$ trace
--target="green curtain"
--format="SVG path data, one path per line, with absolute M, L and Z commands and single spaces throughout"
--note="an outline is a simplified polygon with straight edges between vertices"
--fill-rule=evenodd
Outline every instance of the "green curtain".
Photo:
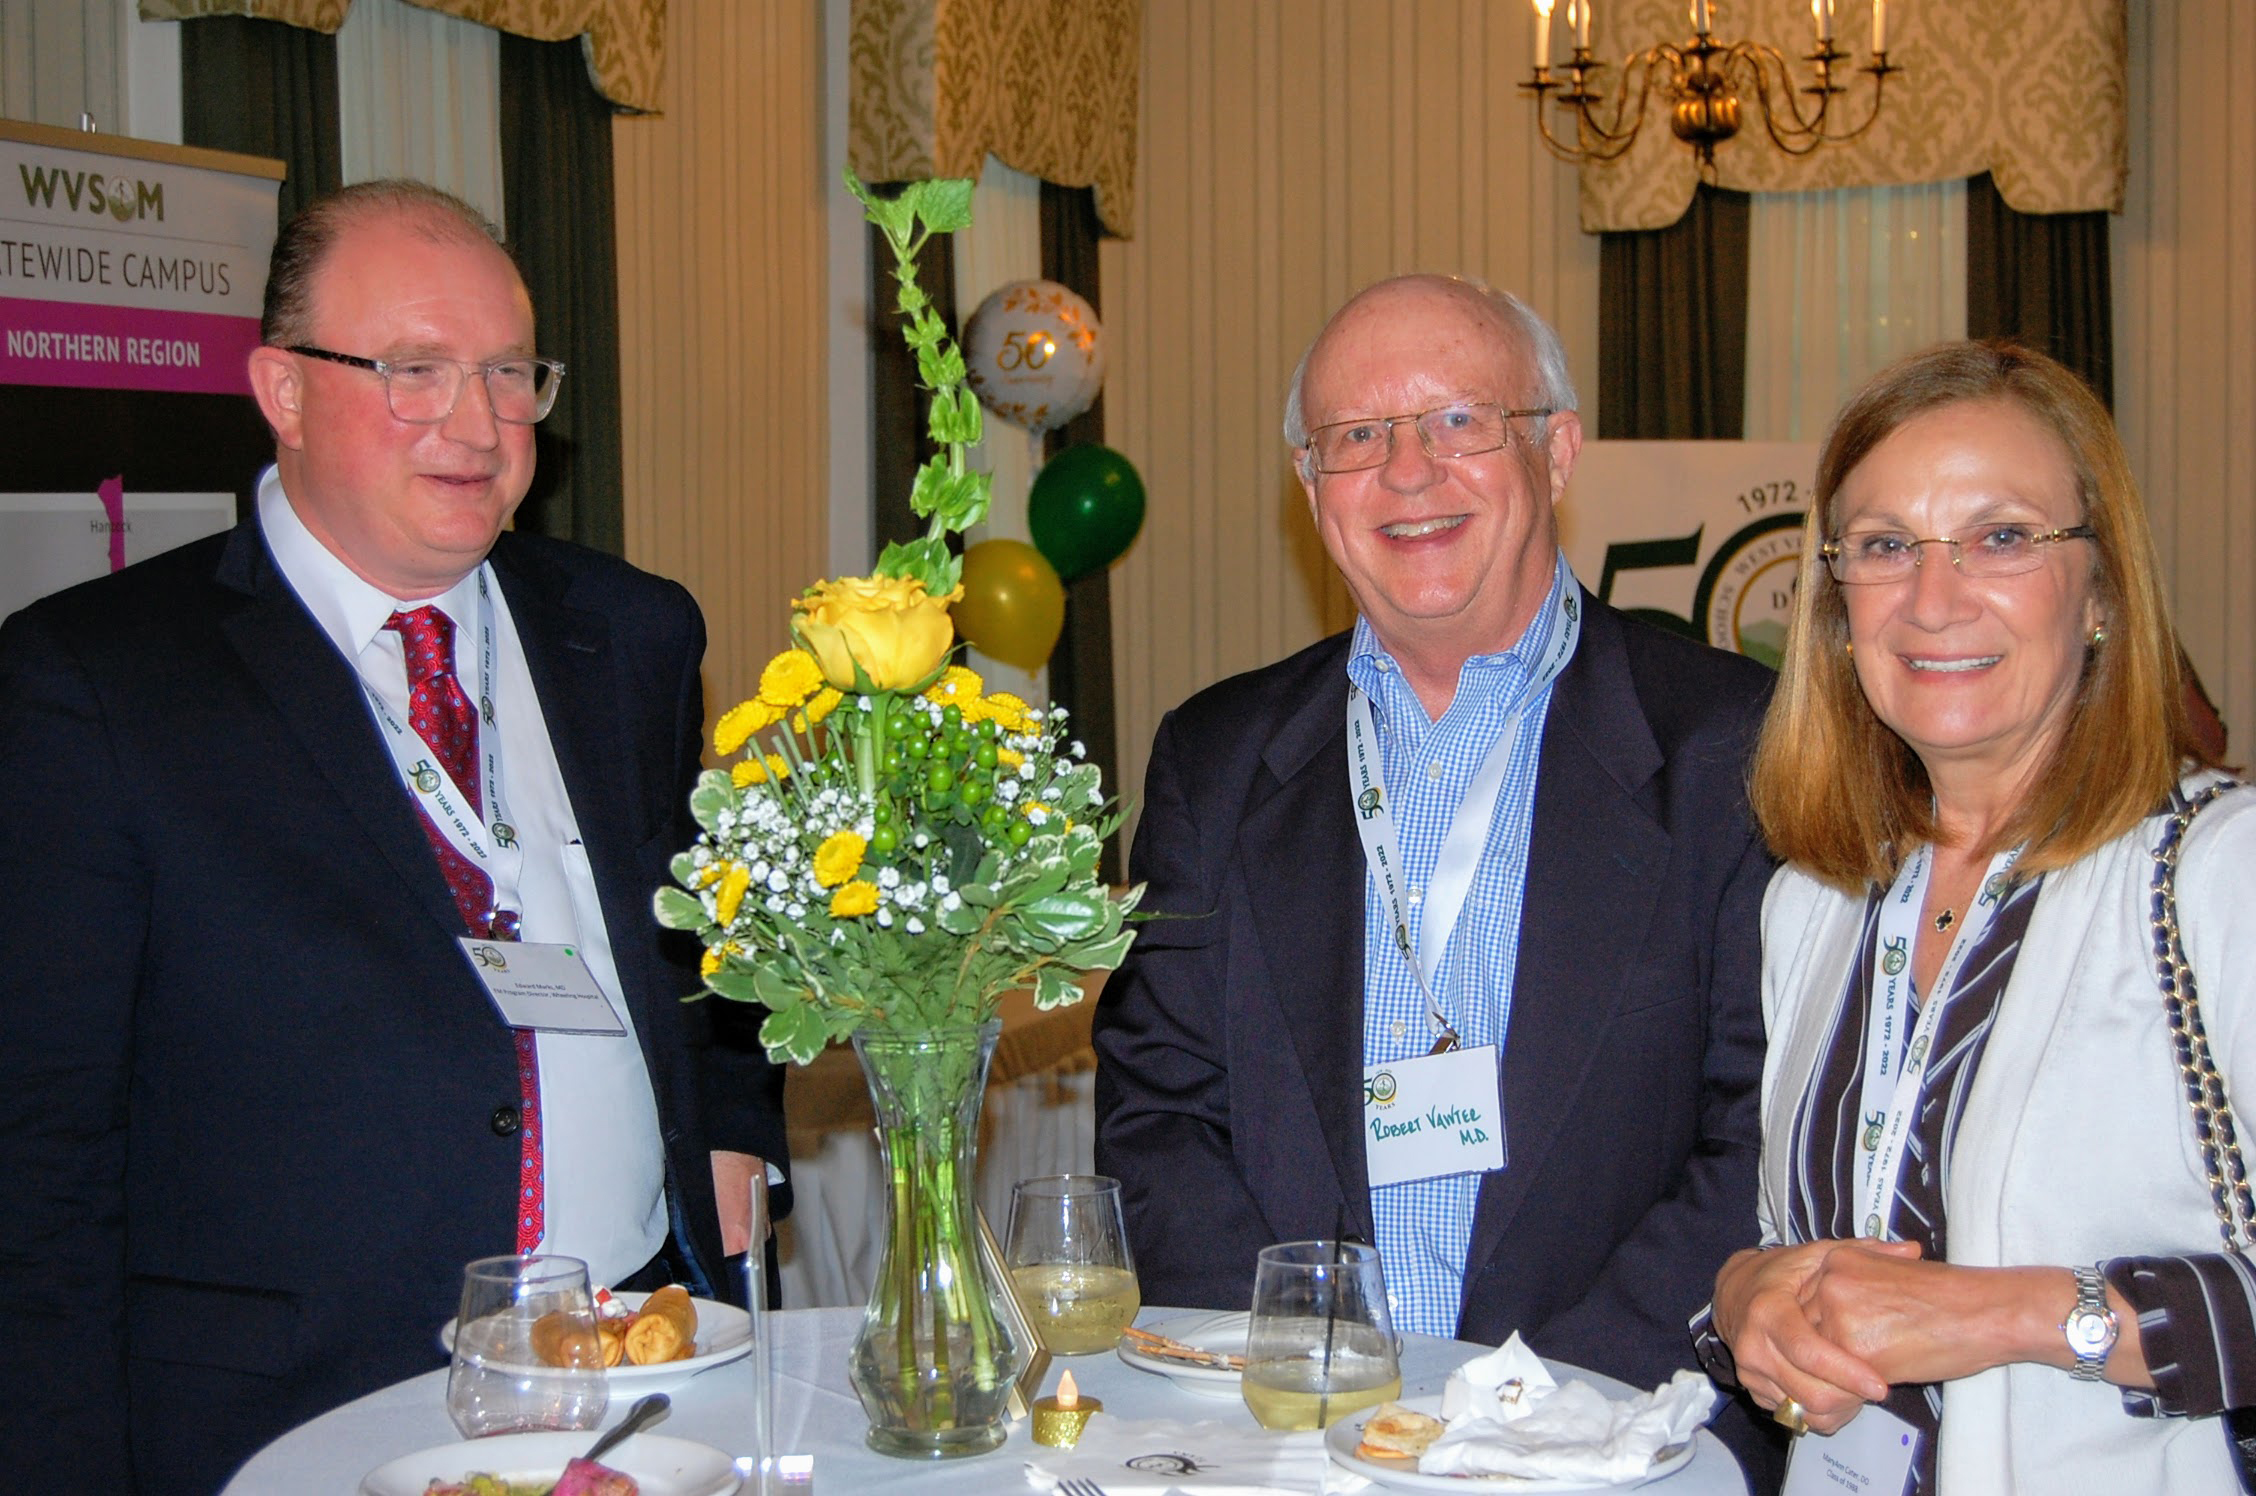
M 183 140 L 186 144 L 281 159 L 288 168 L 278 194 L 278 222 L 286 222 L 310 200 L 343 185 L 335 44 L 332 36 L 278 22 L 234 17 L 205 17 L 181 23 Z
M 1119 773 L 1109 568 L 1103 568 L 1068 584 L 1064 625 L 1059 644 L 1049 661 L 1051 698 L 1071 712 L 1074 732 L 1103 773 L 1105 783 L 1118 790 Z M 1081 295 L 1103 317 L 1098 246 L 1102 233 L 1091 188 L 1067 188 L 1044 180 L 1040 197 L 1041 274 Z M 1062 428 L 1047 433 L 1044 456 L 1051 457 L 1073 444 L 1102 444 L 1106 433 L 1102 392 L 1091 407 Z M 1106 844 L 1100 876 L 1117 883 L 1124 877 L 1118 836 Z
M 1744 431 L 1749 234 L 1749 195 L 1702 185 L 1686 215 L 1669 229 L 1601 235 L 1599 426 L 1596 436 L 1607 439 L 1739 439 Z
M 2111 410 L 2113 349 L 2108 216 L 2104 211 L 2042 215 L 2023 214 L 2006 205 L 1989 173 L 1969 179 L 1967 207 L 1967 312 L 1969 337 L 2008 337 L 2045 353 L 2079 373 Z
M 506 33 L 500 37 L 501 148 L 507 236 L 535 306 L 539 350 L 568 365 L 554 411 L 536 428 L 537 474 L 516 521 L 518 529 L 569 540 L 617 555 L 624 553 L 622 431 L 611 107 L 591 86 L 580 41 L 541 42 Z

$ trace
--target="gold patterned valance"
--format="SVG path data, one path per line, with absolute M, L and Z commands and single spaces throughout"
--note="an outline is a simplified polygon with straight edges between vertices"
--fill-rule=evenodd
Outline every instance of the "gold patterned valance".
M 594 86 L 605 97 L 628 111 L 657 112 L 664 64 L 666 0 L 408 0 L 421 7 L 534 40 L 553 41 L 581 37 Z M 168 21 L 223 15 L 269 19 L 334 35 L 346 18 L 352 0 L 138 0 L 142 19 Z
M 893 181 L 978 176 L 988 153 L 1018 170 L 1067 187 L 1094 186 L 1097 212 L 1108 233 L 1128 238 L 1132 224 L 1142 0 L 853 0 L 850 34 L 849 161 L 866 181 Z
M 1718 185 L 1745 191 L 1782 192 L 1942 181 L 1990 171 L 2006 204 L 2024 213 L 2121 211 L 2127 174 L 2127 31 L 2122 0 L 1955 0 L 1951 5 L 1894 3 L 1889 10 L 1889 61 L 1904 70 L 1888 77 L 1884 109 L 1871 131 L 1856 141 L 1792 158 L 1771 144 L 1752 99 L 1744 99 L 1741 133 L 1715 153 Z M 1662 228 L 1683 216 L 1699 181 L 1693 151 L 1671 133 L 1657 86 L 1644 130 L 1631 151 L 1615 162 L 1581 168 L 1581 221 L 1588 232 Z M 1773 43 L 1794 59 L 1796 83 L 1808 82 L 1813 36 L 1809 0 L 1732 0 L 1715 5 L 1717 40 L 1753 39 Z M 1615 0 L 1597 9 L 1592 50 L 1610 61 L 1662 39 L 1683 40 L 1687 33 L 1685 0 Z M 1871 18 L 1868 0 L 1840 0 L 1836 46 L 1868 62 Z M 1859 121 L 1871 98 L 1871 77 L 1855 72 L 1837 103 Z M 1610 95 L 1621 74 L 1610 66 L 1598 78 Z M 1572 130 L 1551 104 L 1554 133 Z

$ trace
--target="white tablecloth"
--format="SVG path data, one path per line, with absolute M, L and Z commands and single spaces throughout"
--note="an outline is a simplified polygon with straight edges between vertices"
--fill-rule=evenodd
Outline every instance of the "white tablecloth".
M 1027 1424 L 1015 1425 L 1004 1448 L 976 1458 L 927 1463 L 874 1454 L 862 1441 L 867 1422 L 844 1377 L 848 1348 L 861 1320 L 858 1310 L 787 1311 L 774 1317 L 779 1372 L 776 1417 L 780 1451 L 813 1455 L 813 1491 L 823 1496 L 864 1496 L 893 1490 L 931 1496 L 983 1496 L 1029 1490 L 1023 1468 L 1032 1446 Z M 365 1473 L 393 1458 L 459 1439 L 444 1410 L 445 1372 L 437 1371 L 379 1391 L 302 1426 L 260 1452 L 227 1486 L 222 1496 L 348 1496 Z M 755 1454 L 751 1430 L 751 1362 L 741 1359 L 702 1374 L 673 1393 L 673 1413 L 655 1432 L 704 1442 L 739 1456 Z M 1070 1367 L 1085 1389 L 1102 1399 L 1110 1415 L 1127 1418 L 1252 1419 L 1240 1403 L 1186 1395 L 1166 1379 L 1127 1367 L 1110 1354 L 1062 1358 L 1052 1366 Z M 1712 1434 L 1702 1431 L 1694 1460 L 1668 1479 L 1640 1489 L 1658 1496 L 1747 1496 L 1736 1462 Z M 1485 1348 L 1413 1335 L 1404 1342 L 1404 1395 L 1437 1394 L 1450 1371 Z M 621 1396 L 610 1409 L 610 1422 L 624 1415 L 633 1399 Z M 1181 1311 L 1147 1309 L 1139 1319 L 1148 1324 Z

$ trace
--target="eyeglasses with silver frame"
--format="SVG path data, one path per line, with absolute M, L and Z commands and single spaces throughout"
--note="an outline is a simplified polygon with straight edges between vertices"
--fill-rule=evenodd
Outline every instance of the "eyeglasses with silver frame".
M 1946 535 L 1924 538 L 1888 529 L 1851 531 L 1824 543 L 1819 550 L 1835 580 L 1844 585 L 1872 585 L 1903 581 L 1923 564 L 1922 547 L 1939 544 L 1949 546 L 1953 567 L 1965 577 L 1988 580 L 2034 572 L 2044 561 L 2044 547 L 2071 540 L 2097 538 L 2089 524 L 2047 529 L 2032 524 L 1991 522 L 1963 527 Z
M 1437 459 L 1469 457 L 1501 449 L 1511 441 L 1511 420 L 1522 418 L 1547 418 L 1555 413 L 1552 408 L 1507 408 L 1497 404 L 1460 402 L 1419 412 L 1387 416 L 1362 417 L 1329 423 L 1309 430 L 1307 446 L 1317 472 L 1330 474 L 1366 470 L 1383 466 L 1393 455 L 1395 426 L 1412 422 L 1427 455 Z
M 392 361 L 349 355 L 309 345 L 297 344 L 286 347 L 288 352 L 376 373 L 383 382 L 389 408 L 396 419 L 414 424 L 434 424 L 448 419 L 456 409 L 469 374 L 481 377 L 495 420 L 510 424 L 535 424 L 551 412 L 567 366 L 556 360 L 523 356 L 472 363 L 438 356 L 422 356 Z

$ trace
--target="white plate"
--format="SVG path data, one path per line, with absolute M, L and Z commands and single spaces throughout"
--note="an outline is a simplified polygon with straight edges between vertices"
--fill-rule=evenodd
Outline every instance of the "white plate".
M 1204 1397 L 1237 1400 L 1240 1396 L 1241 1372 L 1234 1370 L 1202 1366 L 1142 1353 L 1125 1337 L 1117 1345 L 1118 1358 L 1131 1367 L 1167 1377 L 1185 1392 Z M 1142 1327 L 1198 1349 L 1243 1356 L 1246 1348 L 1250 1317 L 1246 1311 L 1195 1313 Z
M 623 1395 L 637 1395 L 679 1387 L 699 1372 L 743 1357 L 751 1349 L 751 1326 L 748 1312 L 718 1301 L 696 1298 L 692 1300 L 697 1313 L 696 1356 L 686 1360 L 640 1366 L 623 1363 L 607 1370 L 608 1382 Z M 439 1330 L 440 1347 L 452 1356 L 457 1320 L 450 1318 Z M 639 1309 L 649 1294 L 617 1291 L 611 1296 L 631 1309 Z
M 1376 1409 L 1340 1420 L 1327 1430 L 1325 1442 L 1333 1460 L 1349 1470 L 1395 1490 L 1462 1496 L 1469 1489 L 1515 1493 L 1623 1490 L 1644 1485 L 1674 1473 L 1693 1458 L 1694 1439 L 1662 1449 L 1644 1475 L 1623 1482 L 1592 1485 L 1569 1480 L 1505 1475 L 1470 1476 L 1423 1474 L 1411 1465 L 1360 1458 L 1353 1452 L 1361 1442 L 1361 1429 Z M 1405 1408 L 1439 1417 L 1439 1396 L 1401 1399 Z
M 431 1448 L 390 1462 L 364 1475 L 358 1489 L 361 1496 L 423 1496 L 432 1480 L 459 1482 L 474 1471 L 516 1480 L 557 1479 L 571 1458 L 585 1453 L 596 1436 L 584 1432 L 502 1435 Z M 605 1456 L 602 1463 L 635 1479 L 643 1496 L 731 1496 L 741 1488 L 731 1456 L 703 1443 L 640 1433 Z

